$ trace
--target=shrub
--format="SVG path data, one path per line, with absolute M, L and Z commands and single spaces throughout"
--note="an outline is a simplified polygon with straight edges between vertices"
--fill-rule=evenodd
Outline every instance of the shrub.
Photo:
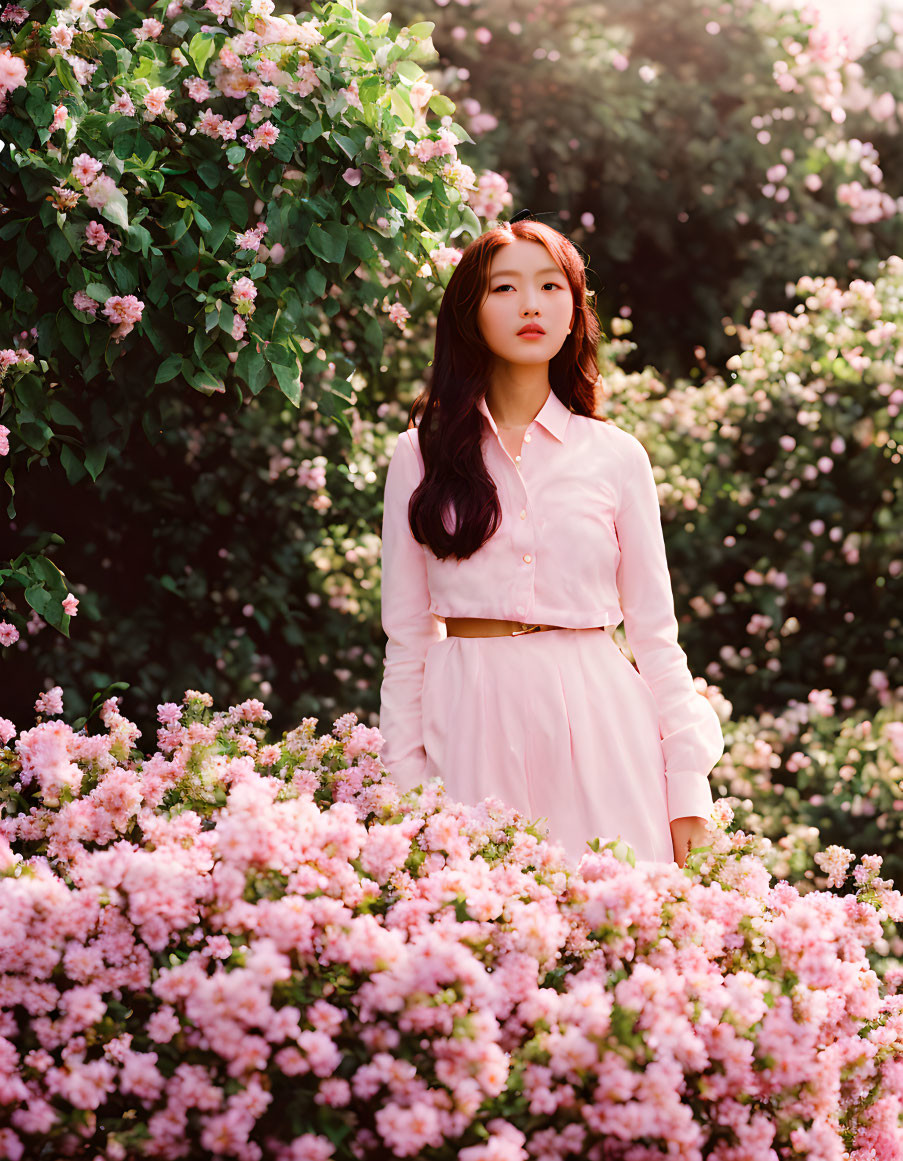
M 586 251 L 598 286 L 603 319 L 627 308 L 636 322 L 639 348 L 628 369 L 650 364 L 672 377 L 697 371 L 699 346 L 719 368 L 738 345 L 722 326 L 723 317 L 746 318 L 752 308 L 781 309 L 785 282 L 805 274 L 875 278 L 877 259 L 901 252 L 900 143 L 902 21 L 886 27 L 879 45 L 852 60 L 843 41 L 822 24 L 817 5 L 776 5 L 763 0 L 621 0 L 601 13 L 595 0 L 567 0 L 513 13 L 507 0 L 480 0 L 465 9 L 438 2 L 427 7 L 439 58 L 433 67 L 477 144 L 484 173 L 479 183 L 488 216 L 510 187 L 520 203 L 546 215 Z M 426 11 L 419 1 L 403 0 L 392 7 L 397 19 L 410 20 Z
M 3 9 L 11 32 L 0 87 L 0 194 L 5 204 L 0 290 L 11 304 L 0 339 L 0 410 L 11 518 L 26 470 L 58 460 L 69 483 L 92 479 L 124 452 L 133 427 L 156 444 L 171 400 L 188 391 L 222 396 L 232 410 L 272 384 L 296 407 L 304 390 L 347 431 L 351 372 L 380 366 L 385 324 L 404 325 L 419 280 L 441 280 L 455 250 L 444 245 L 454 232 L 481 230 L 465 198 L 475 175 L 457 159 L 456 147 L 469 136 L 451 120 L 453 104 L 422 81 L 421 61 L 432 55 L 427 22 L 390 35 L 388 15 L 378 23 L 339 4 L 317 5 L 300 17 L 273 17 L 271 0 L 215 0 L 201 10 L 174 2 L 131 6 L 120 15 L 85 5 Z M 41 560 L 41 541 L 0 573 L 0 587 L 17 593 L 52 626 L 68 636 L 70 614 L 60 609 L 61 572 Z
M 743 344 L 725 376 L 711 373 L 701 385 L 683 380 L 666 387 L 651 369 L 640 375 L 607 374 L 611 396 L 604 410 L 646 443 L 657 472 L 676 600 L 687 621 L 684 638 L 691 663 L 720 687 L 741 715 L 779 710 L 793 699 L 804 702 L 812 689 L 829 688 L 846 712 L 857 706 L 869 714 L 880 705 L 880 690 L 903 683 L 899 646 L 903 600 L 903 493 L 900 488 L 903 437 L 903 347 L 900 342 L 903 259 L 892 255 L 873 284 L 856 278 L 844 287 L 831 278 L 803 277 L 790 288 L 799 301 L 791 311 L 755 311 L 748 325 L 729 324 Z
M 900 1149 L 902 1029 L 898 968 L 879 978 L 866 957 L 888 921 L 903 917 L 903 897 L 879 876 L 880 856 L 862 859 L 844 895 L 846 862 L 825 851 L 833 888 L 802 894 L 787 881 L 771 885 L 766 844 L 730 826 L 730 807 L 721 803 L 713 817 L 712 844 L 692 854 L 686 865 L 621 861 L 616 840 L 587 854 L 576 868 L 530 824 L 494 798 L 472 806 L 449 801 L 439 781 L 402 795 L 379 763 L 380 735 L 346 713 L 322 736 L 308 718 L 276 743 L 266 741 L 266 708 L 253 700 L 213 713 L 211 696 L 189 689 L 182 702 L 159 705 L 158 751 L 146 757 L 134 748 L 138 731 L 109 698 L 100 710 L 106 733 L 88 735 L 60 721 L 61 689 L 39 698 L 40 721 L 3 752 L 0 1102 L 5 1156 L 168 1157 L 374 1158 L 395 1155 L 487 1161 L 491 1157 L 648 1158 L 667 1155 L 734 1161 L 741 1156 L 848 1155 L 858 1161 Z M 6 743 L 16 729 L 1 721 Z

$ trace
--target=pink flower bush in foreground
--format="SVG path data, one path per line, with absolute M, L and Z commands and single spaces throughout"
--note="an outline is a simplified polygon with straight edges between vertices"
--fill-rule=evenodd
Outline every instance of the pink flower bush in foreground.
M 888 1161 L 903 1154 L 903 971 L 875 975 L 866 953 L 903 914 L 903 902 L 871 855 L 853 869 L 851 893 L 809 892 L 770 879 L 760 839 L 727 830 L 730 808 L 715 811 L 712 845 L 693 854 L 686 866 L 623 861 L 610 846 L 587 854 L 576 869 L 525 820 L 493 798 L 472 806 L 450 801 L 438 781 L 403 795 L 380 765 L 381 735 L 347 713 L 322 737 L 309 717 L 277 743 L 266 742 L 267 711 L 256 699 L 213 713 L 211 695 L 188 690 L 183 703 L 159 706 L 158 751 L 146 758 L 135 748 L 138 732 L 109 699 L 101 709 L 106 732 L 88 736 L 54 717 L 19 733 L 6 721 L 0 765 L 0 1157 L 319 1159 L 409 1157 L 471 1161 L 674 1158 L 725 1161 Z M 828 856 L 834 885 L 847 883 L 847 860 Z

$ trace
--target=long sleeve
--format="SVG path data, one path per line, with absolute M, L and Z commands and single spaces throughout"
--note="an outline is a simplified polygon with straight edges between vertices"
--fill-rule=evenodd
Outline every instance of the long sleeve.
M 425 655 L 430 645 L 445 636 L 442 622 L 429 611 L 430 601 L 424 547 L 413 538 L 408 519 L 409 500 L 421 477 L 419 458 L 412 440 L 417 439 L 417 431 L 410 429 L 399 436 L 386 476 L 382 530 L 381 574 L 381 622 L 387 638 L 384 673 L 381 686 L 379 728 L 385 740 L 381 760 L 392 779 L 405 791 L 423 782 L 426 760 L 422 731 L 422 695 Z
M 652 466 L 645 449 L 637 439 L 631 436 L 616 519 L 616 528 L 621 554 L 616 576 L 627 640 L 642 677 L 651 690 L 658 706 L 666 777 L 669 820 L 689 816 L 707 817 L 714 803 L 708 775 L 724 752 L 724 740 L 719 717 L 710 702 L 695 689 L 687 658 L 678 641 L 678 629 L 661 521 L 661 513 Z

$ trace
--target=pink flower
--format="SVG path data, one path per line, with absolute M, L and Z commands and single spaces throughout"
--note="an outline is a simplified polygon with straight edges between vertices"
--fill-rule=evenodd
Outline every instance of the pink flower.
M 282 1161 L 329 1161 L 334 1155 L 334 1147 L 328 1138 L 312 1133 L 304 1133 L 294 1139 L 284 1152 L 280 1154 Z
M 133 116 L 135 113 L 135 107 L 131 98 L 127 92 L 123 91 L 111 104 L 109 108 L 109 113 L 114 113 L 121 114 L 125 116 Z
M 62 687 L 57 685 L 39 696 L 35 701 L 35 712 L 49 715 L 55 715 L 63 712 L 63 694 Z
M 87 153 L 83 152 L 74 159 L 71 172 L 73 177 L 84 187 L 89 187 L 103 169 L 102 164 Z
M 82 291 L 77 291 L 73 297 L 73 306 L 78 310 L 92 315 L 92 318 L 96 313 L 99 303 Z
M 153 1013 L 147 1024 L 147 1033 L 150 1038 L 158 1043 L 169 1043 L 180 1029 L 181 1025 L 179 1020 L 172 1008 L 168 1005 L 164 1005 L 161 1009 Z
M 16 642 L 19 638 L 19 633 L 17 628 L 11 623 L 4 621 L 0 623 L 0 645 L 8 646 Z
M 110 296 L 105 302 L 103 312 L 109 320 L 118 324 L 113 333 L 113 337 L 117 342 L 130 333 L 136 323 L 140 320 L 145 305 L 134 294 L 125 296 Z
M 242 276 L 233 283 L 230 299 L 236 306 L 239 314 L 252 314 L 255 308 L 253 304 L 257 294 L 257 289 L 252 279 L 246 276 Z
M 52 28 L 50 32 L 50 39 L 55 48 L 64 52 L 71 47 L 74 35 L 73 29 L 67 25 L 59 24 Z
M 80 192 L 61 186 L 53 185 L 54 194 L 48 197 L 54 207 L 64 213 L 76 206 L 82 195 Z
M 159 20 L 152 18 L 143 19 L 140 27 L 135 30 L 135 35 L 137 40 L 142 41 L 150 39 L 156 39 L 162 33 L 164 26 Z
M 401 1156 L 414 1156 L 428 1146 L 439 1147 L 443 1140 L 438 1114 L 434 1107 L 422 1100 L 416 1100 L 406 1108 L 390 1100 L 375 1112 L 375 1124 L 380 1137 L 393 1152 Z
M 204 7 L 216 15 L 219 23 L 222 24 L 225 18 L 231 16 L 233 5 L 231 0 L 205 0 Z
M 14 723 L 6 718 L 0 717 L 0 743 L 5 745 L 15 736 L 16 730 Z
M 117 188 L 114 179 L 108 175 L 102 173 L 89 186 L 85 194 L 87 204 L 96 209 L 101 209 L 109 200 Z
M 59 104 L 55 109 L 53 119 L 49 128 L 49 132 L 53 133 L 64 125 L 68 117 L 68 113 L 65 104 Z
M 183 81 L 183 84 L 187 90 L 189 97 L 197 103 L 201 103 L 206 100 L 210 99 L 210 88 L 207 80 L 200 77 L 191 77 Z
M 241 139 L 251 151 L 255 151 L 262 146 L 268 148 L 274 144 L 279 135 L 279 129 L 269 121 L 265 121 L 257 126 L 252 134 L 243 135 Z
M 86 226 L 85 239 L 87 244 L 95 247 L 99 251 L 103 251 L 107 243 L 110 239 L 110 235 L 100 222 L 92 221 Z
M 10 429 L 4 425 L 0 423 L 0 456 L 6 456 L 9 452 L 9 447 L 8 438 Z
M 275 86 L 262 86 L 258 91 L 257 95 L 260 102 L 267 107 L 274 107 L 279 101 L 281 97 L 279 88 Z
M 153 88 L 144 96 L 143 101 L 146 111 L 144 115 L 144 120 L 150 120 L 164 112 L 166 108 L 166 101 L 173 91 L 162 86 L 158 86 Z
M 60 790 L 65 786 L 77 791 L 81 784 L 82 772 L 76 764 L 70 761 L 68 747 L 72 734 L 71 726 L 59 721 L 49 721 L 41 723 L 32 729 L 21 733 L 15 747 L 22 760 L 22 778 L 24 785 L 37 780 L 46 804 L 56 804 Z
M 6 93 L 24 84 L 27 71 L 26 64 L 22 58 L 11 53 L 5 46 L 0 51 L 0 98 L 4 97 Z

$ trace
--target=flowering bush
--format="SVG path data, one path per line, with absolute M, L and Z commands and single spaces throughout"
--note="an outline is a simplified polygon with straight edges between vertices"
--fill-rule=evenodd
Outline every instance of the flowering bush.
M 482 201 L 498 210 L 510 183 L 521 203 L 544 213 L 586 251 L 600 287 L 600 310 L 610 318 L 625 304 L 638 324 L 639 355 L 630 370 L 648 363 L 671 375 L 685 375 L 697 366 L 693 348 L 701 345 L 718 366 L 737 348 L 721 327 L 724 316 L 743 318 L 754 306 L 781 307 L 785 280 L 805 274 L 875 277 L 877 259 L 902 250 L 903 238 L 899 134 L 903 107 L 903 17 L 896 12 L 882 29 L 880 43 L 857 52 L 820 17 L 819 5 L 774 4 L 764 0 L 620 0 L 600 17 L 595 0 L 564 0 L 512 15 L 508 0 L 475 0 L 467 5 L 401 0 L 392 7 L 397 19 L 430 18 L 439 58 L 433 67 L 480 150 Z
M 323 412 L 346 428 L 351 370 L 381 365 L 384 325 L 403 327 L 420 281 L 435 287 L 447 277 L 456 249 L 445 244 L 455 232 L 479 233 L 481 224 L 466 201 L 475 173 L 457 158 L 457 146 L 469 136 L 450 119 L 454 106 L 422 79 L 432 25 L 422 22 L 390 35 L 388 14 L 378 23 L 339 4 L 316 5 L 299 18 L 273 16 L 273 0 L 212 0 L 197 10 L 179 0 L 132 4 L 120 15 L 76 1 L 28 10 L 6 3 L 0 17 L 0 120 L 0 291 L 11 304 L 0 339 L 0 420 L 9 516 L 14 517 L 16 484 L 27 465 L 59 460 L 69 483 L 96 476 L 123 452 L 136 424 L 153 443 L 169 418 L 167 402 L 187 390 L 224 395 L 232 409 L 272 383 L 296 406 L 305 386 Z M 65 634 L 69 620 L 50 605 L 44 576 L 31 551 L 0 577 L 4 589 L 24 589 L 26 602 Z M 341 310 L 350 320 L 344 329 L 332 321 Z
M 168 424 L 155 448 L 139 442 L 130 456 L 99 477 L 67 488 L 67 510 L 80 515 L 63 551 L 79 601 L 79 631 L 69 642 L 50 632 L 33 609 L 19 638 L 6 649 L 8 670 L 15 673 L 0 710 L 15 719 L 31 710 L 28 688 L 43 686 L 48 671 L 70 692 L 69 709 L 76 716 L 88 714 L 92 689 L 118 681 L 128 682 L 131 717 L 145 733 L 154 729 L 157 702 L 189 687 L 208 689 L 220 704 L 262 696 L 280 730 L 311 714 L 331 719 L 348 708 L 376 722 L 384 640 L 379 623 L 379 573 L 381 498 L 378 492 L 397 430 L 403 426 L 402 407 L 393 401 L 376 405 L 376 418 L 365 418 L 375 401 L 355 403 L 349 408 L 352 440 L 303 395 L 297 410 L 271 391 L 230 415 L 219 401 L 188 402 L 178 423 Z M 51 522 L 65 484 L 58 468 L 37 478 L 19 507 L 23 529 Z M 146 534 L 148 510 L 153 512 L 153 536 Z M 18 601 L 11 611 L 29 613 Z
M 105 733 L 76 732 L 61 719 L 62 690 L 38 698 L 39 724 L 20 732 L 0 718 L 3 817 L 0 821 L 0 1150 L 7 1159 L 29 1156 L 285 1159 L 429 1157 L 470 1160 L 692 1158 L 891 1158 L 903 1147 L 903 970 L 876 975 L 866 956 L 887 923 L 903 917 L 903 897 L 879 876 L 881 857 L 865 857 L 849 877 L 843 852 L 823 851 L 831 888 L 801 893 L 787 882 L 771 883 L 768 843 L 734 829 L 727 802 L 713 812 L 711 845 L 692 854 L 686 866 L 624 861 L 617 841 L 595 844 L 576 868 L 535 827 L 493 798 L 473 806 L 449 801 L 439 781 L 402 795 L 378 761 L 382 737 L 347 713 L 322 737 L 308 718 L 277 743 L 266 741 L 267 710 L 255 699 L 213 713 L 211 696 L 189 689 L 181 703 L 160 704 L 156 753 L 137 751 L 137 730 L 109 698 L 101 708 Z
M 714 783 L 735 802 L 735 817 L 740 827 L 772 838 L 782 860 L 772 869 L 794 883 L 805 877 L 824 886 L 810 859 L 821 846 L 847 849 L 850 855 L 882 854 L 885 873 L 896 883 L 903 882 L 903 688 L 882 691 L 882 705 L 872 717 L 861 713 L 838 715 L 837 700 L 830 690 L 813 690 L 805 702 L 792 701 L 783 711 L 738 720 L 730 724 L 725 754 L 713 774 Z M 890 948 L 896 956 L 903 957 L 903 927 Z
M 725 375 L 712 373 L 700 384 L 682 380 L 667 388 L 651 369 L 641 375 L 605 374 L 610 395 L 605 411 L 648 446 L 658 478 L 676 602 L 689 612 L 684 638 L 692 666 L 721 688 L 741 715 L 780 710 L 793 699 L 805 702 L 812 689 L 830 688 L 843 711 L 878 709 L 882 692 L 903 684 L 899 642 L 903 604 L 903 494 L 899 486 L 903 448 L 903 258 L 892 256 L 882 266 L 874 284 L 857 278 L 844 287 L 831 278 L 803 277 L 786 288 L 798 301 L 792 310 L 753 313 L 748 325 L 728 324 L 742 344 Z

